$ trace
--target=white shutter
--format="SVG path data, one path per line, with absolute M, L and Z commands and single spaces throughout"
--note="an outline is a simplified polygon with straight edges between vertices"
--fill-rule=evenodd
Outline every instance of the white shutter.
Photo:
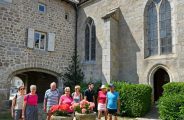
M 28 34 L 27 47 L 29 48 L 33 48 L 34 44 L 34 29 L 30 28 L 28 28 Z
M 55 47 L 55 34 L 53 33 L 48 33 L 48 51 L 54 51 Z

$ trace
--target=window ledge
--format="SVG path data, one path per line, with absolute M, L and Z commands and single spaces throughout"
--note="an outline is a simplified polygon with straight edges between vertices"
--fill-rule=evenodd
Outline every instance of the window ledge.
M 177 55 L 175 54 L 169 54 L 165 55 L 160 55 L 150 56 L 146 58 L 145 59 L 145 60 L 149 60 L 162 59 L 172 59 L 177 57 Z
M 81 63 L 84 65 L 95 65 L 96 63 L 96 61 L 82 61 Z

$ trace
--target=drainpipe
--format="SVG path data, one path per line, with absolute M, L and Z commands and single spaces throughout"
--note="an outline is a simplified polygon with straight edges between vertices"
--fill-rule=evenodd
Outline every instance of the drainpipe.
M 75 34 L 75 41 L 74 52 L 76 58 L 77 56 L 77 34 L 78 30 L 77 32 L 78 24 L 78 7 L 76 3 L 75 5 L 76 16 L 76 20 L 75 23 L 76 21 Z M 76 67 L 76 63 L 75 66 L 75 86 L 76 84 L 76 71 L 77 73 Z M 77 61 L 76 60 L 76 62 L 77 62 Z

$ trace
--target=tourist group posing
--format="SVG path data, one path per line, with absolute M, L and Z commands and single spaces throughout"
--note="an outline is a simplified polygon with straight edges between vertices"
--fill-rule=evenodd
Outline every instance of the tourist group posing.
M 65 87 L 64 92 L 64 94 L 60 96 L 59 90 L 56 88 L 56 84 L 57 83 L 53 82 L 50 85 L 50 89 L 49 89 L 45 92 L 43 109 L 47 114 L 47 120 L 50 120 L 52 114 L 51 111 L 51 107 L 54 105 L 58 105 L 67 104 L 70 106 L 75 103 L 79 103 L 84 99 L 88 101 L 89 102 L 91 102 L 95 103 L 95 93 L 93 89 L 94 87 L 93 83 L 89 83 L 88 85 L 88 89 L 86 89 L 84 93 L 84 98 L 80 90 L 80 86 L 78 85 L 75 86 L 75 91 L 71 95 L 70 91 L 70 87 Z M 36 86 L 31 84 L 30 89 L 30 93 L 29 93 L 25 95 L 25 89 L 23 85 L 18 88 L 18 92 L 15 96 L 12 101 L 12 117 L 16 120 L 22 119 L 27 120 L 38 120 L 38 106 L 37 108 L 38 102 L 38 97 L 36 93 Z M 109 84 L 109 89 L 108 91 L 105 85 L 101 86 L 97 96 L 97 101 L 98 119 L 100 120 L 103 112 L 106 120 L 107 119 L 112 120 L 112 115 L 114 116 L 114 120 L 117 120 L 117 115 L 120 111 L 120 105 L 119 94 L 116 90 L 115 92 L 115 87 L 113 84 Z M 68 112 L 72 113 L 74 112 L 72 109 Z

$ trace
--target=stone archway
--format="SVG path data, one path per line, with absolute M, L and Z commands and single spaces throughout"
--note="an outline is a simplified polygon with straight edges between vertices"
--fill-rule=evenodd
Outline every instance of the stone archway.
M 164 69 L 160 68 L 154 73 L 153 81 L 154 80 L 153 84 L 154 90 L 154 101 L 157 101 L 158 100 L 161 95 L 162 97 L 163 89 L 163 85 L 170 82 L 170 78 L 168 74 Z
M 158 88 L 154 87 L 156 83 L 155 84 L 155 79 L 158 77 L 155 77 L 163 74 L 161 73 L 166 73 L 164 74 L 168 77 L 166 78 L 169 78 L 169 82 L 171 82 L 176 79 L 173 78 L 176 78 L 177 80 L 177 76 L 173 76 L 175 75 L 174 73 L 176 72 L 172 69 L 170 69 L 166 66 L 162 64 L 157 64 L 153 66 L 152 66 L 147 73 L 148 84 L 152 86 L 152 102 L 154 102 L 158 99 L 159 97 L 155 97 L 155 93 L 157 91 L 156 89 Z M 158 83 L 159 81 L 159 76 L 157 81 Z M 163 83 L 162 87 L 164 85 Z M 162 72 L 159 72 L 160 71 Z
M 31 68 L 29 69 L 23 69 L 13 72 L 9 77 L 10 80 L 16 76 L 20 78 L 23 82 L 26 88 L 26 93 L 29 93 L 30 89 L 29 91 L 30 84 L 31 85 L 33 84 L 37 86 L 37 92 L 39 99 L 38 98 L 39 102 L 38 100 L 39 103 L 43 102 L 44 98 L 45 91 L 50 88 L 50 83 L 55 82 L 57 83 L 57 88 L 58 86 L 60 93 L 63 87 L 62 81 L 61 80 L 59 74 L 56 73 L 45 69 L 35 68 Z

